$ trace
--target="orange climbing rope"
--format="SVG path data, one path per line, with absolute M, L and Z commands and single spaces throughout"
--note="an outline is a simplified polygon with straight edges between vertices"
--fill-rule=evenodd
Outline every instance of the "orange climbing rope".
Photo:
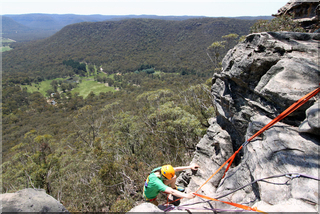
M 194 193 L 195 195 L 205 199 L 212 200 L 212 201 L 216 201 L 228 204 L 242 209 L 252 211 L 260 212 L 263 213 L 267 213 L 259 210 L 255 207 L 252 207 L 254 208 L 244 205 L 231 202 L 223 201 L 217 199 L 202 195 L 195 193 Z
M 215 172 L 213 174 L 202 186 L 200 186 L 196 192 L 198 192 L 212 177 L 216 174 L 228 163 L 229 163 L 226 170 L 225 171 L 223 176 L 223 178 L 231 165 L 237 153 L 253 139 L 262 133 L 273 125 L 281 120 L 290 114 L 301 106 L 318 93 L 320 92 L 320 87 L 318 87 L 318 88 L 304 96 L 297 101 L 289 107 L 274 119 L 256 133 L 251 137 L 243 144 L 239 147 L 239 148 L 223 165 Z
M 290 114 L 307 102 L 310 99 L 320 92 L 320 87 L 318 87 L 318 88 L 304 96 L 297 101 L 289 107 L 274 119 L 266 125 L 251 137 L 242 145 L 240 147 L 231 157 L 232 157 L 224 173 L 223 177 L 224 177 L 229 168 L 233 161 L 237 153 L 246 145 L 253 139 L 262 133 L 276 123 L 283 119 Z
M 221 166 L 198 188 L 194 194 L 199 197 L 215 201 L 219 201 L 225 203 L 247 210 L 255 211 L 264 213 L 266 213 L 255 208 L 253 208 L 243 205 L 230 202 L 222 201 L 206 196 L 198 194 L 196 193 L 215 175 L 228 163 L 229 163 L 224 173 L 223 178 L 229 169 L 235 157 L 243 147 L 247 145 L 250 141 L 262 133 L 276 123 L 283 119 L 304 104 L 310 99 L 320 92 L 320 87 L 318 87 L 318 88 L 304 96 L 297 101 L 279 115 L 247 140 L 244 144 L 242 144 L 236 152 Z M 176 201 L 181 199 L 182 198 L 175 200 Z

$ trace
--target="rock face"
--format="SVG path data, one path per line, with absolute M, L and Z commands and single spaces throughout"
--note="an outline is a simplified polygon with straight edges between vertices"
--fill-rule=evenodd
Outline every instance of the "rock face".
M 44 190 L 38 189 L 33 189 L 29 188 L 25 189 L 15 192 L 17 193 L 6 193 L 0 195 L 0 199 L 2 204 L 0 212 L 3 213 L 26 212 L 24 213 L 41 213 L 45 212 L 64 213 L 69 213 L 64 206 L 55 199 L 47 194 L 46 194 Z
M 320 12 L 319 1 L 307 0 L 290 0 L 288 3 L 278 10 L 279 11 L 275 14 L 273 16 L 277 17 L 285 15 L 289 15 L 294 17 L 294 20 L 301 23 L 304 28 L 310 32 L 314 32 L 314 30 L 319 29 L 320 25 L 319 24 L 319 16 Z
M 223 70 L 213 76 L 211 89 L 217 112 L 217 117 L 209 121 L 210 126 L 206 134 L 197 145 L 193 161 L 201 166 L 196 174 L 190 171 L 183 172 L 178 178 L 178 184 L 186 186 L 186 192 L 194 192 L 249 138 L 300 98 L 319 87 L 320 74 L 318 62 L 320 42 L 320 35 L 310 33 L 267 32 L 248 35 L 245 41 L 239 44 L 229 51 L 223 60 Z M 204 195 L 222 200 L 254 207 L 266 212 L 317 212 L 319 200 L 319 157 L 319 117 L 320 111 L 319 94 L 298 109 L 254 139 L 241 150 L 223 179 L 225 167 L 197 192 Z M 234 210 L 238 209 L 222 202 L 211 202 L 192 204 L 193 209 L 211 209 Z M 197 197 L 192 200 L 188 200 L 188 204 L 195 202 L 203 202 L 203 199 Z M 180 207 L 186 204 L 186 200 L 182 200 Z M 272 178 L 260 180 L 271 176 Z
M 223 60 L 223 70 L 213 77 L 212 92 L 218 114 L 216 120 L 211 120 L 207 133 L 199 143 L 193 161 L 200 164 L 199 173 L 193 176 L 188 172 L 182 174 L 179 178 L 181 184 L 188 184 L 187 190 L 194 191 L 222 165 L 245 141 L 301 97 L 319 87 L 320 74 L 318 62 L 319 53 L 320 35 L 316 34 L 279 32 L 271 32 L 248 35 L 245 41 L 239 44 L 229 51 Z M 319 102 L 314 101 L 319 98 L 319 94 L 290 115 L 270 128 L 250 142 L 237 156 L 233 165 L 222 179 L 225 168 L 212 178 L 198 193 L 218 198 L 248 184 L 246 187 L 224 197 L 220 200 L 254 206 L 266 212 L 314 212 L 318 211 L 319 194 L 318 189 L 319 183 L 317 179 L 319 170 L 319 115 L 320 109 Z M 221 209 L 235 209 L 229 205 L 218 202 L 211 202 L 213 207 Z M 256 182 L 249 184 L 258 179 L 278 175 L 279 177 Z
M 270 118 L 274 118 L 296 101 L 319 86 L 319 70 L 318 59 L 320 34 L 292 33 L 284 32 L 280 33 L 274 32 L 266 33 L 252 34 L 247 37 L 245 42 L 241 43 L 229 51 L 223 60 L 223 72 L 214 75 L 212 90 L 219 115 L 218 121 L 221 126 L 228 125 L 225 129 L 232 134 L 232 138 L 235 142 L 237 149 L 245 139 L 244 134 L 250 121 L 250 117 L 257 114 L 265 115 Z M 283 120 L 286 123 L 296 126 L 300 125 L 301 120 L 305 118 L 305 110 L 311 106 L 314 101 L 313 99 Z
M 299 131 L 302 132 L 313 133 L 319 135 L 320 135 L 320 120 L 319 122 L 320 114 L 320 110 L 319 105 L 320 107 L 320 102 L 318 101 L 314 103 L 314 105 L 309 108 L 306 112 L 306 118 L 302 123 L 299 128 Z

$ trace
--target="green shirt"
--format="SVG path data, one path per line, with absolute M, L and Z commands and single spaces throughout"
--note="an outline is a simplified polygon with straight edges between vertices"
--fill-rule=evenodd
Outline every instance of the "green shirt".
M 156 198 L 159 193 L 160 192 L 164 192 L 168 186 L 164 184 L 161 178 L 158 178 L 154 172 L 162 168 L 160 167 L 156 168 L 155 168 L 148 177 L 147 182 L 146 180 L 147 185 L 144 186 L 144 194 L 147 199 L 152 199 Z

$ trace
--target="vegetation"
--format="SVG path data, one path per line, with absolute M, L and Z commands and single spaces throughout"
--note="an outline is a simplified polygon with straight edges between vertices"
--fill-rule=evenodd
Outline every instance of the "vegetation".
M 211 77 L 214 68 L 219 68 L 222 56 L 237 42 L 239 36 L 245 35 L 249 29 L 250 21 L 241 21 L 233 19 L 214 19 L 204 18 L 177 22 L 160 20 L 134 19 L 115 22 L 83 23 L 67 26 L 55 35 L 44 40 L 22 44 L 15 44 L 13 51 L 3 53 L 2 107 L 3 137 L 2 192 L 11 192 L 28 187 L 44 188 L 46 192 L 62 202 L 69 211 L 80 212 L 98 211 L 125 212 L 134 206 L 136 201 L 141 201 L 143 181 L 152 169 L 163 164 L 182 165 L 188 164 L 199 140 L 205 133 L 208 126 L 208 118 L 216 116 L 210 91 Z M 56 102 L 50 104 L 51 98 Z
M 2 46 L 0 50 L 0 52 L 8 51 L 12 49 L 12 48 L 9 47 L 11 46 Z
M 16 41 L 13 40 L 8 38 L 0 38 L 2 41 L 2 46 L 0 50 L 0 52 L 2 52 L 12 50 L 12 48 L 10 46 L 11 43 Z
M 113 22 L 81 23 L 67 26 L 53 36 L 46 39 L 23 44 L 19 43 L 12 46 L 15 50 L 3 53 L 3 79 L 9 79 L 13 83 L 27 84 L 29 81 L 33 82 L 37 79 L 46 79 L 65 78 L 73 75 L 77 72 L 71 66 L 67 66 L 62 63 L 66 60 L 73 60 L 77 62 L 101 66 L 104 72 L 108 74 L 133 72 L 140 69 L 142 65 L 167 73 L 196 73 L 205 77 L 212 76 L 212 63 L 206 53 L 206 48 L 216 40 L 220 40 L 222 36 L 232 33 L 242 36 L 247 34 L 254 21 L 223 18 L 205 18 L 201 19 L 190 19 L 183 21 L 151 20 L 152 19 L 132 19 Z M 222 49 L 220 55 L 224 55 L 228 49 Z
M 111 84 L 108 88 L 105 84 L 101 83 L 94 82 L 93 80 L 85 80 L 80 83 L 79 83 L 78 87 L 73 90 L 72 93 L 79 93 L 79 96 L 87 97 L 91 92 L 91 91 L 94 92 L 95 95 L 99 95 L 100 93 L 113 92 L 115 91 L 114 87 L 110 87 L 112 86 Z
M 271 20 L 261 20 L 255 23 L 251 28 L 251 33 L 266 32 L 284 31 L 299 32 L 305 32 L 304 28 L 301 27 L 299 22 L 294 21 L 294 19 L 293 17 L 288 15 L 284 15 L 284 16 L 277 17 Z
M 174 20 L 179 21 L 189 19 L 192 17 L 188 16 L 166 16 L 144 15 L 86 15 L 64 14 L 22 14 L 18 15 L 3 15 L 2 20 L 3 32 L 7 37 L 12 38 L 19 42 L 22 42 L 34 40 L 43 39 L 52 35 L 66 26 L 72 24 L 80 22 L 96 22 L 110 20 L 114 20 L 112 21 L 134 18 L 162 19 L 165 20 Z M 193 18 L 199 18 L 201 17 L 193 16 Z M 269 18 L 267 17 L 261 17 L 264 18 Z
M 126 211 L 133 206 L 134 202 L 142 199 L 142 185 L 143 181 L 151 169 L 161 164 L 168 163 L 175 165 L 186 165 L 190 160 L 196 144 L 208 128 L 207 118 L 214 116 L 214 110 L 208 85 L 200 84 L 205 80 L 194 75 L 164 74 L 159 75 L 142 73 L 126 73 L 121 80 L 129 85 L 118 92 L 102 92 L 97 95 L 92 92 L 87 95 L 85 99 L 77 93 L 55 97 L 56 105 L 50 105 L 39 92 L 28 93 L 26 89 L 12 85 L 3 85 L 3 158 L 2 171 L 3 191 L 13 191 L 27 187 L 38 187 L 43 188 L 54 197 L 62 201 L 69 211 Z M 133 86 L 133 82 L 140 81 L 140 87 Z

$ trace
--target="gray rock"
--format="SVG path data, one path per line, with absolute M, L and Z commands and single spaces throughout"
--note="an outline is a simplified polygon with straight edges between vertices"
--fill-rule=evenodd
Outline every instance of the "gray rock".
M 310 133 L 318 135 L 320 135 L 320 102 L 318 101 L 314 103 L 315 104 L 308 109 L 307 108 L 306 114 L 306 118 L 301 124 L 299 127 L 299 131 L 302 132 Z
M 248 35 L 245 41 L 239 44 L 229 51 L 222 61 L 223 68 L 222 72 L 214 74 L 211 89 L 217 112 L 217 118 L 208 120 L 210 125 L 206 134 L 197 145 L 194 157 L 192 161 L 199 164 L 200 168 L 196 173 L 190 170 L 181 173 L 177 180 L 180 185 L 186 186 L 186 192 L 196 192 L 224 162 L 249 138 L 296 101 L 319 86 L 320 73 L 318 65 L 318 56 L 320 44 L 320 36 L 316 34 L 283 32 L 267 32 Z M 315 103 L 315 99 L 312 99 L 281 121 L 277 123 L 247 144 L 236 157 L 225 177 L 223 177 L 225 167 L 205 184 L 197 193 L 222 200 L 247 205 L 266 212 L 317 212 L 319 203 L 319 181 L 311 178 L 304 177 L 303 175 L 318 177 L 319 167 L 319 152 L 320 140 L 315 131 L 319 129 L 319 102 Z M 193 208 L 231 210 L 240 209 L 220 202 L 209 202 L 197 197 L 191 200 L 183 199 L 180 208 L 185 204 L 196 202 Z M 260 179 L 271 176 L 278 176 L 261 181 Z
M 193 161 L 202 166 L 196 173 L 192 173 L 191 170 L 186 172 L 191 172 L 189 174 L 193 175 L 191 181 L 188 185 L 188 189 L 192 190 L 198 187 L 205 182 L 205 178 L 209 178 L 213 170 L 217 170 L 228 158 L 233 152 L 232 143 L 230 135 L 218 125 L 215 123 L 210 125 L 206 134 L 197 145 L 196 150 Z M 212 180 L 202 189 L 202 193 L 210 194 L 214 192 L 216 188 L 219 184 L 219 180 Z M 224 175 L 222 171 L 215 175 L 220 178 Z
M 163 211 L 153 204 L 151 203 L 143 203 L 139 205 L 130 210 L 128 213 L 133 212 L 139 213 L 144 212 L 150 213 L 159 212 L 163 212 Z
M 298 173 L 305 174 L 317 177 L 319 168 L 318 157 L 318 153 L 319 143 L 317 138 L 302 136 L 298 133 L 298 128 L 279 122 L 278 124 L 265 131 L 260 138 L 256 139 L 247 145 L 241 162 L 238 166 L 231 169 L 227 174 L 225 180 L 222 181 L 217 192 L 222 193 L 238 188 L 245 185 L 251 181 L 261 178 L 289 173 Z M 248 203 L 254 201 L 263 201 L 268 204 L 275 205 L 281 202 L 287 201 L 293 198 L 301 202 L 299 206 L 313 204 L 315 209 L 318 202 L 318 187 L 318 181 L 312 179 L 302 178 L 295 178 L 291 180 L 285 176 L 280 177 L 267 180 L 273 183 L 259 182 L 240 191 L 243 193 L 242 197 L 232 195 L 228 196 L 230 200 L 236 203 Z M 252 118 L 252 122 L 248 129 L 248 134 L 253 135 L 258 129 L 272 120 L 264 116 L 257 116 Z
M 314 105 L 309 108 L 306 112 L 309 125 L 313 128 L 320 128 L 319 117 L 320 119 L 320 102 L 318 101 L 314 103 Z
M 319 86 L 319 69 L 318 65 L 319 39 L 316 34 L 291 33 L 286 32 L 272 32 L 248 35 L 245 42 L 239 44 L 229 51 L 223 60 L 223 71 L 213 76 L 212 94 L 216 105 L 218 114 L 217 119 L 211 123 L 207 133 L 198 144 L 193 162 L 200 163 L 199 174 L 192 176 L 189 172 L 189 191 L 194 191 L 215 172 L 218 167 L 234 153 L 245 140 L 249 138 L 296 101 Z M 319 126 L 319 103 L 312 99 L 297 110 L 250 142 L 237 156 L 234 163 L 223 179 L 221 178 L 225 168 L 216 175 L 201 189 L 201 193 L 213 197 L 217 197 L 225 195 L 222 200 L 253 206 L 258 206 L 259 210 L 277 212 L 288 211 L 309 211 L 316 212 L 318 208 L 318 189 L 319 181 L 303 177 L 289 178 L 290 173 L 299 173 L 317 177 L 320 166 L 318 161 L 320 141 L 315 132 Z M 233 191 L 256 180 L 275 175 L 284 175 L 279 177 L 266 180 L 267 182 L 258 181 L 234 192 Z M 229 205 L 218 202 L 211 202 L 215 208 L 226 209 L 235 209 Z M 221 148 L 220 152 L 216 153 L 218 144 Z M 187 181 L 187 176 L 183 173 L 182 178 Z M 307 124 L 308 128 L 303 128 L 301 124 Z
M 295 21 L 301 23 L 302 27 L 311 32 L 315 31 L 317 25 L 319 21 L 319 19 L 317 11 L 319 7 L 319 3 L 318 1 L 308 0 L 291 0 L 287 2 L 288 3 L 281 8 L 280 8 L 276 14 L 273 14 L 273 16 L 280 17 L 288 14 L 293 17 Z
M 304 95 L 318 87 L 320 74 L 318 67 L 319 38 L 314 34 L 293 33 L 285 32 L 281 33 L 277 32 L 271 32 L 269 33 L 261 33 L 248 35 L 245 42 L 239 44 L 229 51 L 222 61 L 223 68 L 222 72 L 213 76 L 212 92 L 217 109 L 218 115 L 217 119 L 219 124 L 230 133 L 238 148 L 245 140 L 243 137 L 251 118 L 254 114 L 260 114 L 268 116 L 270 118 L 274 118 Z M 305 110 L 312 105 L 312 101 L 310 101 L 283 120 L 287 123 L 296 126 L 301 123 Z M 310 40 L 297 40 L 303 35 Z
M 51 196 L 46 194 L 45 190 L 39 189 L 33 189 L 29 188 L 18 191 L 14 193 L 6 193 L 0 195 L 0 199 L 2 206 L 0 212 L 36 212 L 41 213 L 46 212 L 65 213 L 69 213 L 64 206 Z

